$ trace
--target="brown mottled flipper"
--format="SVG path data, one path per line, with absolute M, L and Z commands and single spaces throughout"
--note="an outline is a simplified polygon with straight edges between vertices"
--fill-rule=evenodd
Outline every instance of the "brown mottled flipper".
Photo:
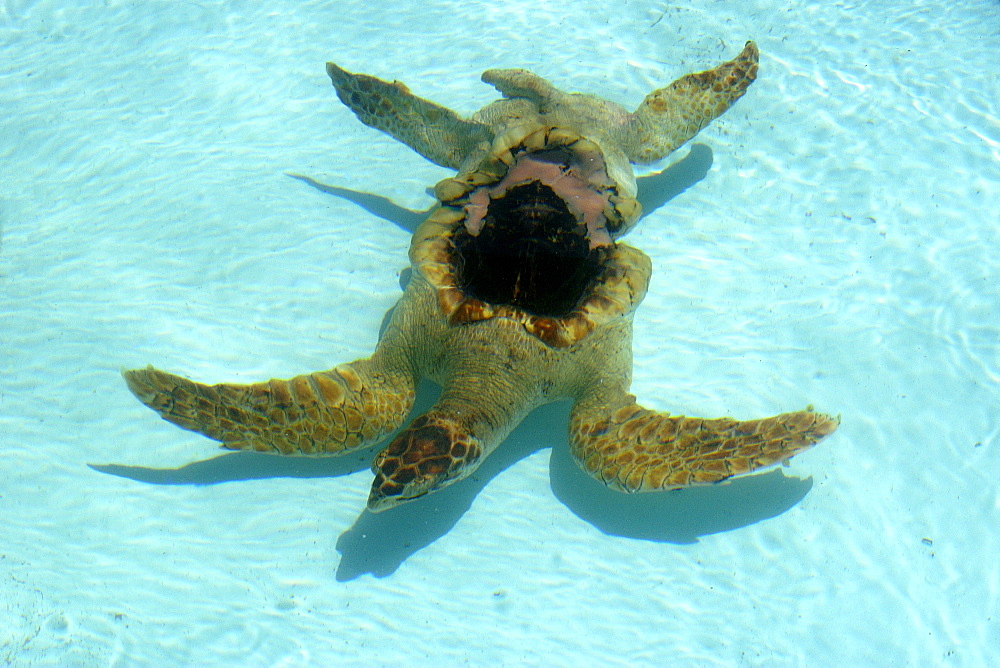
M 669 415 L 648 410 L 636 404 L 633 396 L 625 395 L 617 407 L 578 402 L 572 412 L 570 445 L 573 456 L 586 472 L 611 487 L 624 492 L 655 491 L 719 482 L 728 478 L 752 472 L 783 461 L 807 449 L 836 430 L 840 420 L 809 409 L 758 420 L 738 421 L 730 418 L 708 419 Z
M 363 123 L 386 133 L 405 144 L 427 159 L 441 166 L 458 169 L 463 159 L 481 142 L 488 142 L 493 138 L 487 127 L 479 123 L 462 119 L 451 110 L 412 94 L 405 85 L 397 81 L 390 83 L 368 75 L 350 73 L 332 63 L 327 63 L 326 68 L 341 101 L 352 110 Z
M 334 369 L 291 378 L 247 385 L 222 384 L 206 385 L 150 367 L 123 372 L 129 388 L 140 401 L 157 412 L 166 420 L 219 441 L 227 449 L 309 455 L 338 454 L 373 443 L 399 426 L 407 416 L 414 399 L 414 379 L 410 375 L 376 370 L 370 360 L 360 360 Z
M 621 137 L 622 145 L 631 162 L 645 164 L 664 157 L 690 139 L 709 123 L 723 113 L 744 94 L 757 75 L 759 53 L 756 45 L 749 40 L 743 50 L 736 58 L 711 70 L 685 75 L 668 86 L 650 93 L 632 116 Z

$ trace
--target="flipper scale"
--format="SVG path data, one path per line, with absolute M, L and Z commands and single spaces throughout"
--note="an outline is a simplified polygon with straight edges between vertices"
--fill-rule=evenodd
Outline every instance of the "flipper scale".
M 734 59 L 710 70 L 686 75 L 667 86 L 650 93 L 634 113 L 622 134 L 621 141 L 628 158 L 634 163 L 645 164 L 655 161 L 669 154 L 694 136 L 705 126 L 723 113 L 743 95 L 756 78 L 758 67 L 759 52 L 754 42 L 748 41 L 742 52 Z
M 351 73 L 332 63 L 327 63 L 326 68 L 341 101 L 352 110 L 363 123 L 386 133 L 410 147 L 424 157 L 440 166 L 457 169 L 468 154 L 481 142 L 489 142 L 492 136 L 486 127 L 478 123 L 461 119 L 454 111 L 412 94 L 405 85 L 397 81 L 390 83 L 368 75 Z
M 607 407 L 580 402 L 575 406 L 571 420 L 571 453 L 586 472 L 611 487 L 626 492 L 653 491 L 720 482 L 731 477 L 750 473 L 784 461 L 810 447 L 837 429 L 839 419 L 807 409 L 763 419 L 740 421 L 730 418 L 704 419 L 653 412 L 639 406 L 630 394 L 607 418 Z
M 140 401 L 160 414 L 165 420 L 218 441 L 226 448 L 306 455 L 338 454 L 371 444 L 398 427 L 406 417 L 413 402 L 413 380 L 403 375 L 388 376 L 369 372 L 363 361 L 286 380 L 278 379 L 247 385 L 226 384 L 206 385 L 150 367 L 122 372 L 128 387 Z

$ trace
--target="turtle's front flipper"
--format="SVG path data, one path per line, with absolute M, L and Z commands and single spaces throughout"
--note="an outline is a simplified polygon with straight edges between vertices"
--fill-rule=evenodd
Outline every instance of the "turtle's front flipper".
M 570 452 L 586 472 L 611 487 L 624 492 L 655 491 L 718 482 L 784 461 L 810 447 L 836 430 L 840 420 L 809 409 L 759 420 L 739 421 L 730 418 L 706 419 L 670 415 L 647 410 L 636 404 L 634 396 L 621 393 L 614 402 L 607 402 L 595 393 L 576 402 L 571 415 Z
M 669 154 L 690 139 L 709 123 L 724 112 L 744 94 L 757 75 L 759 53 L 756 45 L 749 40 L 742 52 L 734 59 L 711 70 L 686 75 L 664 88 L 659 89 L 648 95 L 625 127 L 621 137 L 622 145 L 630 161 L 643 164 L 657 160 Z
M 387 371 L 370 358 L 312 374 L 248 385 L 221 384 L 209 386 L 150 367 L 123 372 L 129 388 L 140 401 L 157 412 L 166 420 L 219 441 L 227 449 L 310 455 L 337 454 L 372 444 L 402 424 L 412 406 L 414 395 L 414 379 L 406 373 Z
M 386 133 L 410 147 L 424 157 L 443 167 L 458 169 L 464 159 L 483 141 L 490 142 L 492 136 L 486 126 L 475 122 L 463 120 L 451 110 L 412 94 L 405 85 L 397 81 L 390 83 L 368 75 L 350 73 L 332 63 L 327 63 L 326 68 L 341 101 L 353 111 L 363 123 Z

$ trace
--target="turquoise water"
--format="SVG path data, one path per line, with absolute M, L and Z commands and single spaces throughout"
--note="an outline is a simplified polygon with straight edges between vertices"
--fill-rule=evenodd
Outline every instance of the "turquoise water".
M 558 665 L 986 665 L 1000 662 L 1000 329 L 1000 231 L 1000 6 L 997 2 L 719 3 L 590 2 L 288 3 L 86 3 L 11 1 L 0 5 L 0 663 L 20 665 L 376 665 L 548 663 Z M 371 453 L 320 461 L 222 453 L 210 441 L 159 420 L 128 393 L 118 370 L 150 364 L 212 382 L 288 377 L 369 354 L 386 312 L 398 298 L 412 221 L 433 202 L 425 189 L 449 173 L 357 121 L 335 98 L 323 62 L 406 82 L 416 92 L 468 114 L 494 98 L 478 74 L 488 67 L 528 67 L 566 89 L 595 93 L 633 107 L 653 88 L 732 57 L 749 37 L 761 48 L 760 78 L 736 106 L 668 160 L 648 169 L 646 196 L 655 205 L 628 240 L 652 257 L 655 277 L 636 319 L 634 392 L 650 407 L 677 413 L 751 418 L 814 405 L 843 417 L 839 432 L 783 469 L 719 487 L 629 498 L 607 491 L 578 471 L 566 452 L 567 405 L 556 404 L 531 415 L 473 479 L 377 517 L 364 512 Z

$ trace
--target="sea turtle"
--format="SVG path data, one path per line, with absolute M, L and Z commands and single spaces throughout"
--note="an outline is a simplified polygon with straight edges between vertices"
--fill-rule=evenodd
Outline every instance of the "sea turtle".
M 249 385 L 205 385 L 149 367 L 123 372 L 130 391 L 164 419 L 222 442 L 223 448 L 303 455 L 338 455 L 373 444 L 402 426 L 410 411 L 419 379 L 427 377 L 443 386 L 437 403 L 396 435 L 375 459 L 368 508 L 377 513 L 468 477 L 526 415 L 542 403 L 572 398 L 569 448 L 584 471 L 609 486 L 627 492 L 663 490 L 717 482 L 787 460 L 836 430 L 840 420 L 808 409 L 750 421 L 675 416 L 642 408 L 630 393 L 632 316 L 647 290 L 652 264 L 643 252 L 617 241 L 641 216 L 631 163 L 649 163 L 672 152 L 741 97 L 757 75 L 758 48 L 750 41 L 736 58 L 709 71 L 687 75 L 647 96 L 635 112 L 590 95 L 564 93 L 525 69 L 489 70 L 481 77 L 504 96 L 465 120 L 449 110 L 411 94 L 403 84 L 350 73 L 329 62 L 326 69 L 340 98 L 363 122 L 393 136 L 433 162 L 459 171 L 434 188 L 439 204 L 415 232 L 408 255 L 414 272 L 372 356 L 325 371 Z

